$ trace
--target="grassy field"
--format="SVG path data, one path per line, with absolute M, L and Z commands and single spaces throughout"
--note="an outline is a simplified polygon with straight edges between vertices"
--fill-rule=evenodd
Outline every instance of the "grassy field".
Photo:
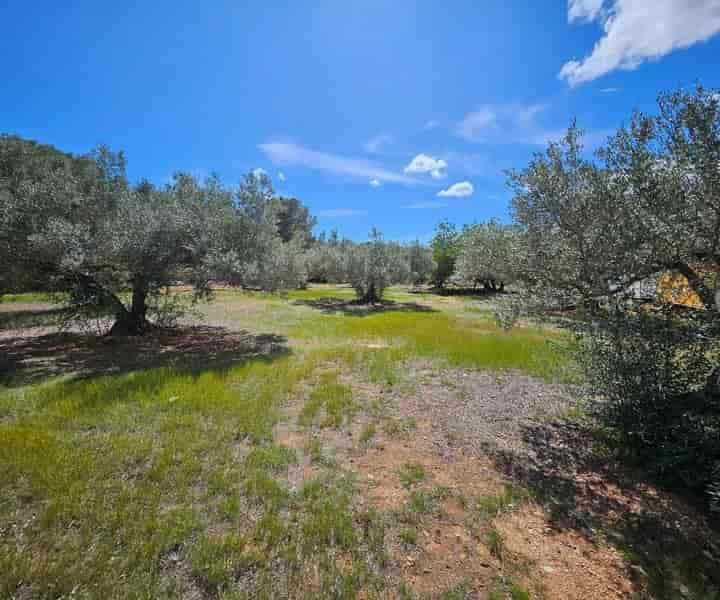
M 625 557 L 639 549 L 606 541 L 607 529 L 589 536 L 572 526 L 552 540 L 546 531 L 553 517 L 540 488 L 501 469 L 490 454 L 477 453 L 462 431 L 430 420 L 422 406 L 466 406 L 477 397 L 515 403 L 520 383 L 537 397 L 574 377 L 561 349 L 566 340 L 558 331 L 526 325 L 505 333 L 494 326 L 488 302 L 466 297 L 441 297 L 394 288 L 386 306 L 369 309 L 350 304 L 351 289 L 322 286 L 292 293 L 285 297 L 220 290 L 215 302 L 201 307 L 205 324 L 176 335 L 147 341 L 93 339 L 71 333 L 59 339 L 43 330 L 14 330 L 12 303 L 2 308 L 2 348 L 11 358 L 0 399 L 0 595 L 5 598 L 466 598 L 618 598 L 632 590 L 642 595 L 670 570 L 653 574 L 641 557 L 632 559 L 645 574 L 635 577 Z M 685 555 L 669 556 L 677 580 L 690 594 L 711 589 L 706 579 L 683 571 Z M 560 567 L 557 554 L 564 543 L 572 544 L 601 579 L 595 580 L 574 562 Z M 44 314 L 46 299 L 23 297 L 21 312 Z M 532 545 L 539 539 L 553 556 L 542 554 Z M 535 538 L 525 541 L 529 522 Z

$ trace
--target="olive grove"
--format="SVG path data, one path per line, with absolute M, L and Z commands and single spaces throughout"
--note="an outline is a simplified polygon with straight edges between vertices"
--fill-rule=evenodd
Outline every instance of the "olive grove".
M 177 173 L 170 184 L 159 187 L 144 180 L 134 185 L 127 180 L 124 157 L 102 146 L 87 156 L 74 156 L 12 136 L 1 136 L 0 143 L 0 257 L 4 266 L 0 291 L 36 289 L 61 293 L 69 315 L 79 319 L 106 315 L 114 320 L 111 334 L 141 334 L 152 325 L 147 315 L 160 306 L 178 306 L 166 300 L 172 285 L 180 282 L 191 286 L 193 300 L 210 294 L 210 283 L 218 279 L 271 290 L 299 285 L 305 281 L 304 246 L 307 242 L 304 235 L 284 239 L 278 229 L 278 212 L 283 206 L 274 197 L 268 177 L 249 174 L 237 188 L 226 187 L 215 175 L 202 182 L 187 174 Z

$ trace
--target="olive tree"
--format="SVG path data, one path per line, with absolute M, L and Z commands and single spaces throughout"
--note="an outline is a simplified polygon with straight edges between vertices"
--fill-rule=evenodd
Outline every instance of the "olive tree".
M 493 219 L 485 223 L 475 224 L 465 228 L 459 239 L 458 246 L 458 256 L 456 266 L 456 278 L 466 284 L 471 284 L 475 288 L 478 284 L 482 284 L 486 290 L 503 292 L 506 284 L 514 280 L 518 248 L 516 231 L 510 226 L 506 226 Z
M 149 328 L 148 309 L 153 300 L 179 279 L 191 283 L 197 296 L 208 293 L 209 273 L 207 261 L 213 237 L 209 234 L 210 213 L 213 208 L 211 198 L 218 190 L 213 184 L 202 188 L 189 176 L 177 176 L 174 183 L 161 190 L 145 182 L 134 188 L 126 186 L 116 194 L 114 206 L 90 223 L 74 223 L 62 217 L 54 217 L 39 231 L 29 238 L 34 258 L 49 271 L 52 289 L 67 292 L 69 305 L 81 313 L 86 309 L 105 312 L 115 318 L 111 334 L 141 334 Z
M 323 231 L 307 251 L 307 260 L 308 280 L 323 283 L 339 283 L 348 281 L 348 267 L 350 254 L 355 245 L 349 240 L 340 238 L 336 229 L 333 229 L 328 236 Z
M 408 266 L 410 273 L 410 282 L 416 285 L 423 284 L 430 280 L 433 269 L 432 250 L 428 247 L 420 243 L 420 240 L 416 240 L 407 247 Z
M 376 303 L 381 301 L 385 289 L 393 283 L 399 282 L 407 271 L 407 266 L 403 265 L 394 247 L 384 241 L 381 232 L 374 227 L 370 233 L 368 243 L 356 245 L 349 254 L 348 269 L 349 280 L 355 291 L 359 301 L 365 303 Z
M 296 242 L 285 247 L 278 233 L 272 188 L 267 178 L 248 175 L 238 188 L 227 188 L 216 175 L 202 182 L 186 174 L 177 174 L 171 183 L 160 188 L 146 181 L 132 186 L 126 178 L 124 157 L 101 147 L 88 156 L 75 157 L 9 137 L 0 138 L 0 249 L 11 268 L 5 286 L 24 286 L 42 283 L 44 289 L 61 292 L 74 315 L 107 315 L 114 319 L 111 334 L 141 334 L 151 327 L 148 315 L 160 299 L 167 305 L 168 290 L 177 282 L 191 285 L 193 300 L 210 294 L 210 283 L 222 275 L 234 283 L 274 290 L 304 282 L 304 263 Z
M 0 265 L 0 292 L 47 288 L 52 265 L 44 264 L 33 254 L 31 236 L 43 229 L 52 219 L 61 218 L 68 222 L 90 230 L 97 216 L 115 207 L 115 193 L 124 185 L 124 158 L 121 153 L 113 153 L 101 145 L 88 156 L 75 156 L 61 152 L 53 147 L 11 135 L 0 135 Z
M 659 96 L 659 115 L 651 116 L 635 113 L 629 127 L 620 129 L 598 153 L 598 161 L 585 157 L 582 145 L 582 133 L 573 125 L 563 140 L 550 145 L 544 154 L 536 154 L 526 169 L 509 173 L 509 182 L 515 193 L 512 203 L 514 218 L 520 227 L 528 249 L 522 269 L 526 281 L 577 301 L 600 298 L 626 290 L 634 283 L 668 270 L 683 274 L 706 309 L 717 311 L 716 291 L 720 260 L 720 105 L 717 93 L 698 88 L 693 92 L 681 91 Z
M 454 225 L 446 220 L 444 220 L 437 225 L 435 233 L 431 241 L 432 255 L 434 266 L 432 278 L 434 283 L 437 288 L 442 289 L 455 272 L 455 265 L 457 257 L 458 247 L 458 239 L 459 235 Z
M 657 115 L 634 114 L 628 126 L 620 129 L 592 159 L 582 149 L 582 134 L 573 124 L 564 139 L 534 157 L 527 168 L 508 175 L 515 194 L 511 205 L 524 249 L 518 255 L 517 271 L 530 296 L 542 306 L 576 306 L 580 308 L 571 324 L 577 335 L 578 361 L 585 369 L 588 385 L 600 400 L 600 414 L 617 433 L 621 448 L 641 460 L 655 473 L 693 488 L 717 494 L 720 469 L 720 236 L 720 95 L 700 87 L 692 91 L 683 90 L 660 95 Z M 641 306 L 633 291 L 633 285 L 669 272 L 682 274 L 701 308 L 679 310 L 669 299 L 656 294 L 651 306 Z

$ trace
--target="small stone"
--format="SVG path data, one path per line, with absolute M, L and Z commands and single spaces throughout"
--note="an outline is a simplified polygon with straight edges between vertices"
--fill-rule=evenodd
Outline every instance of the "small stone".
M 553 567 L 547 566 L 543 566 L 542 569 L 544 572 L 549 574 L 555 572 L 555 570 Z

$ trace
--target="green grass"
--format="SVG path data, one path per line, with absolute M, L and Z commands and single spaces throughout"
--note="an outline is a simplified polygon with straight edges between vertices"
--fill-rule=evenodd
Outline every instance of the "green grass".
M 478 497 L 475 506 L 475 513 L 483 520 L 490 520 L 516 507 L 521 503 L 531 498 L 530 492 L 524 488 L 514 484 L 504 484 L 502 492 Z
M 28 293 L 8 294 L 0 295 L 0 304 L 25 303 L 51 303 L 58 299 L 58 296 L 53 294 L 40 292 L 26 292 Z
M 327 372 L 321 374 L 307 401 L 303 407 L 300 416 L 300 423 L 306 425 L 314 423 L 318 421 L 322 427 L 341 427 L 344 423 L 349 425 L 357 408 L 353 399 L 352 390 L 338 381 L 339 374 L 335 372 Z M 324 413 L 323 419 L 319 419 L 321 413 Z
M 359 437 L 359 442 L 364 445 L 368 445 L 375 435 L 376 435 L 377 431 L 376 425 L 373 423 L 369 423 L 362 427 Z
M 419 538 L 417 529 L 410 527 L 401 529 L 398 535 L 401 542 L 406 546 L 417 546 Z
M 397 472 L 402 486 L 408 489 L 414 485 L 425 480 L 426 474 L 424 467 L 417 463 L 404 463 Z
M 493 527 L 486 533 L 485 542 L 491 554 L 496 558 L 501 561 L 505 558 L 506 551 L 504 539 L 500 532 Z
M 0 502 L 0 521 L 24 533 L 21 545 L 11 535 L 0 542 L 0 595 L 11 596 L 22 582 L 33 597 L 69 595 L 74 588 L 90 590 L 99 597 L 125 597 L 142 592 L 148 596 L 164 593 L 157 565 L 171 548 L 194 548 L 194 535 L 215 519 L 237 511 L 231 500 L 238 492 L 274 507 L 282 504 L 288 495 L 272 477 L 263 474 L 293 460 L 288 451 L 272 446 L 252 450 L 245 465 L 234 450 L 239 444 L 270 441 L 280 402 L 317 366 L 312 362 L 284 357 L 272 362 L 253 362 L 230 370 L 193 376 L 165 369 L 79 382 L 56 383 L 23 393 L 3 394 L 0 406 L 0 475 L 3 492 Z M 221 497 L 222 510 L 203 509 L 208 495 Z M 247 473 L 241 487 L 240 478 L 227 475 Z
M 510 592 L 512 600 L 531 600 L 531 596 L 529 591 L 525 587 L 518 584 L 512 584 Z
M 378 433 L 411 439 L 415 423 L 387 417 L 382 399 L 398 392 L 404 364 L 416 358 L 438 359 L 448 364 L 482 368 L 516 368 L 550 378 L 551 372 L 537 357 L 547 351 L 545 330 L 523 329 L 506 334 L 450 298 L 436 300 L 449 312 L 380 312 L 366 316 L 328 315 L 295 301 L 328 297 L 353 298 L 352 289 L 323 287 L 291 293 L 287 299 L 251 292 L 221 291 L 209 310 L 233 327 L 288 336 L 291 352 L 196 374 L 169 367 L 74 381 L 60 380 L 0 392 L 0 530 L 0 597 L 156 598 L 180 596 L 179 580 L 189 575 L 208 595 L 230 598 L 241 589 L 250 597 L 287 597 L 302 591 L 309 597 L 356 597 L 360 592 L 390 595 L 380 574 L 390 560 L 384 544 L 389 520 L 372 509 L 359 509 L 354 480 L 327 454 L 320 435 L 339 435 L 314 428 L 336 428 L 367 445 Z M 419 489 L 426 476 L 421 465 L 409 463 L 397 473 L 409 491 L 399 516 L 404 525 L 399 537 L 407 546 L 417 542 L 417 522 L 440 514 L 447 488 Z M 273 430 L 291 404 L 299 405 L 299 424 L 312 428 L 305 448 L 299 452 L 274 440 Z M 300 483 L 290 480 L 305 456 L 322 475 Z M 349 430 L 359 410 L 372 411 L 372 421 L 357 430 Z M 378 393 L 363 406 L 364 395 L 352 392 L 355 379 Z M 389 297 L 399 302 L 416 302 L 419 296 L 392 289 Z M 47 301 L 39 295 L 21 295 L 1 300 L 14 303 Z
M 548 343 L 549 339 L 563 340 L 562 335 L 544 329 L 518 328 L 508 331 L 499 330 L 490 320 L 470 321 L 447 313 L 403 312 L 387 311 L 366 316 L 322 315 L 313 320 L 312 326 L 302 325 L 289 332 L 292 336 L 302 339 L 330 339 L 364 341 L 368 343 L 396 344 L 395 359 L 414 357 L 442 359 L 452 366 L 474 367 L 498 370 L 517 369 L 547 379 L 555 378 L 558 370 L 555 351 Z M 388 367 L 381 363 L 377 368 L 379 380 L 385 377 Z M 390 375 L 390 382 L 394 383 L 394 375 Z

